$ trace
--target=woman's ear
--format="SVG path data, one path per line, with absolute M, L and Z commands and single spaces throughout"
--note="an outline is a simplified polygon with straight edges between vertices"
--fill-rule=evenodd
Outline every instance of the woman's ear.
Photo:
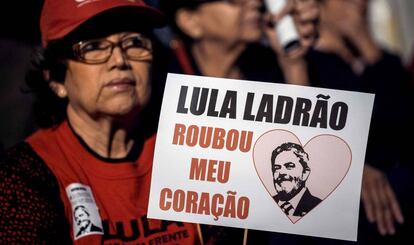
M 177 11 L 176 16 L 176 23 L 179 29 L 184 33 L 190 37 L 194 39 L 199 39 L 203 33 L 201 24 L 200 26 L 200 21 L 197 10 L 185 9 L 181 9 Z
M 64 84 L 58 82 L 52 81 L 49 84 L 49 86 L 56 95 L 60 98 L 66 98 L 67 96 L 67 91 L 64 85 Z

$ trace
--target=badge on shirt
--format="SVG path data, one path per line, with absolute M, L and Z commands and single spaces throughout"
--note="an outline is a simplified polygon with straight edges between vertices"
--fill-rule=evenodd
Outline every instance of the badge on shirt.
M 66 187 L 66 192 L 71 204 L 72 209 L 73 225 L 74 239 L 76 240 L 80 238 L 88 235 L 97 234 L 103 234 L 102 222 L 99 213 L 98 209 L 91 190 L 89 186 L 78 183 L 72 183 Z

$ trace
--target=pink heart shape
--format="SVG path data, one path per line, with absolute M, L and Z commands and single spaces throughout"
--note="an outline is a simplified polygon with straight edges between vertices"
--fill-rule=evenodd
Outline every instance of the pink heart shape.
M 352 155 L 350 148 L 344 140 L 334 135 L 323 134 L 313 137 L 307 142 L 303 148 L 309 157 L 309 166 L 311 171 L 306 182 L 306 186 L 312 195 L 324 201 L 334 192 L 346 176 L 351 165 Z M 271 130 L 260 136 L 255 143 L 253 151 L 253 159 L 257 174 L 271 197 L 275 196 L 277 193 L 274 186 L 271 159 L 272 151 L 277 147 L 285 143 L 290 142 L 302 145 L 301 142 L 295 134 L 286 130 Z M 292 223 L 295 223 L 306 215 L 300 216 L 291 215 L 285 215 L 290 219 Z M 276 200 L 275 205 L 281 209 Z M 310 210 L 311 211 L 319 205 L 320 203 Z

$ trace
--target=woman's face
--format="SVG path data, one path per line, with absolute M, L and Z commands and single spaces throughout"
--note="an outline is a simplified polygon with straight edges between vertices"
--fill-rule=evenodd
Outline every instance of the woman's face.
M 147 103 L 149 99 L 151 89 L 150 82 L 150 73 L 152 58 L 152 53 L 150 50 L 145 59 L 140 59 L 132 60 L 126 57 L 128 55 L 119 46 L 113 48 L 112 52 L 107 61 L 96 64 L 88 64 L 82 61 L 72 60 L 68 60 L 66 76 L 64 84 L 69 101 L 68 107 L 78 113 L 85 113 L 92 118 L 98 118 L 104 116 L 116 117 L 126 115 L 134 111 L 140 111 Z M 125 48 L 131 45 L 135 45 L 135 38 L 140 36 L 139 33 L 127 32 L 123 32 L 108 36 L 90 45 L 82 46 L 82 52 L 89 52 L 98 48 L 98 43 L 104 40 L 123 46 Z M 85 58 L 94 58 L 94 54 L 90 53 Z M 127 52 L 132 52 L 130 48 Z
M 261 4 L 261 0 L 232 0 L 230 1 L 215 1 L 201 5 L 197 8 L 196 13 L 200 21 L 200 25 L 202 29 L 202 34 L 201 38 L 223 41 L 230 43 L 230 44 L 240 42 L 246 43 L 259 41 L 262 33 L 261 23 L 262 25 L 261 14 L 259 10 Z

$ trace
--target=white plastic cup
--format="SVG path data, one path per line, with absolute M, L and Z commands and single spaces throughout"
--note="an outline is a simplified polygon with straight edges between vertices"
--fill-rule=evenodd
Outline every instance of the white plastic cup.
M 286 14 L 281 20 L 276 23 L 275 28 L 276 33 L 277 33 L 280 44 L 285 52 L 288 53 L 294 50 L 300 46 L 299 36 L 294 23 L 292 16 Z M 280 12 L 286 4 L 287 0 L 265 0 L 266 6 L 269 11 L 273 14 Z

